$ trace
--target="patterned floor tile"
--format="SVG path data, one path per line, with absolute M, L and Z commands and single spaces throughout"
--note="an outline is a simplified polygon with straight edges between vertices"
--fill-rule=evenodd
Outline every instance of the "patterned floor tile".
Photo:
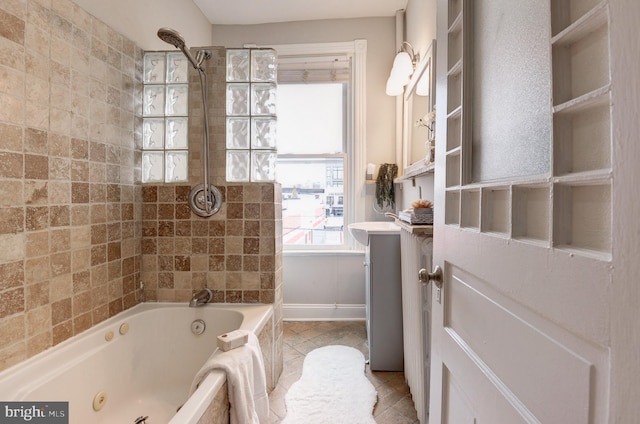
M 368 350 L 366 339 L 366 330 L 364 322 L 284 322 L 284 369 L 277 386 L 270 395 L 270 407 L 271 411 L 269 424 L 279 424 L 286 414 L 286 407 L 284 398 L 287 391 L 299 378 L 302 372 L 304 356 L 314 349 L 328 345 L 345 345 L 359 349 L 367 358 Z M 372 372 L 367 365 L 365 371 L 367 376 L 378 392 L 378 401 L 374 409 L 374 418 L 378 424 L 419 424 L 409 389 L 401 372 Z

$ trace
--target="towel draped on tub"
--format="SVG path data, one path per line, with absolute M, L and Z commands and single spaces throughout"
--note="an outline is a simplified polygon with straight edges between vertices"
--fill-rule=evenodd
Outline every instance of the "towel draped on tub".
M 248 343 L 244 345 L 226 352 L 217 349 L 200 369 L 193 380 L 190 393 L 193 393 L 204 378 L 214 369 L 220 369 L 226 372 L 229 390 L 230 414 L 231 424 L 259 424 L 268 420 L 269 414 L 269 405 L 266 387 L 266 380 L 263 357 L 256 335 L 248 331 Z

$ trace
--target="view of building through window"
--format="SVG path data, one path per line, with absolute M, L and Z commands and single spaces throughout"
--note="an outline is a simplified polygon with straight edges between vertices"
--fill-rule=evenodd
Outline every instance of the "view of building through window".
M 346 204 L 344 195 L 346 151 L 346 83 L 324 83 L 320 84 L 278 84 L 278 149 L 277 180 L 282 184 L 283 198 L 283 241 L 285 245 L 322 246 L 340 246 L 344 244 L 344 212 Z

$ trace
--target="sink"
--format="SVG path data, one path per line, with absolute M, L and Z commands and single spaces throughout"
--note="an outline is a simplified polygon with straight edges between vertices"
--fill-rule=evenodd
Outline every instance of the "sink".
M 400 226 L 394 222 L 388 221 L 364 221 L 366 222 L 361 222 L 349 224 L 348 227 L 350 233 L 358 242 L 364 245 L 368 245 L 369 235 L 371 234 L 382 235 L 400 234 Z

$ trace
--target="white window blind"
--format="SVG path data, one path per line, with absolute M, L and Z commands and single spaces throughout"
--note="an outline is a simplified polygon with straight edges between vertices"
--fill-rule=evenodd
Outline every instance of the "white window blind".
M 301 83 L 338 82 L 349 82 L 351 78 L 351 57 L 347 55 L 312 55 L 308 56 L 278 56 L 278 83 L 284 84 Z

